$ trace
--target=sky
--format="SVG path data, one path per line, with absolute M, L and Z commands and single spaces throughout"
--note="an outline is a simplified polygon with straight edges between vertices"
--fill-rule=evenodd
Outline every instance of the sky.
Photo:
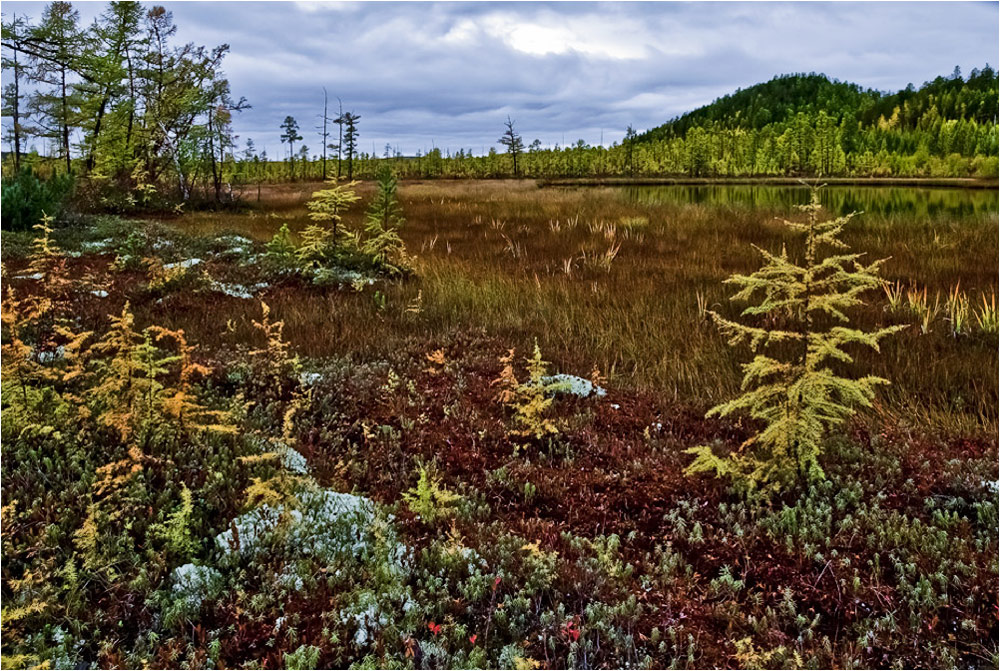
M 298 120 L 305 144 L 318 154 L 324 86 L 335 110 L 339 96 L 345 110 L 359 114 L 360 149 L 382 153 L 387 143 L 407 156 L 436 147 L 453 152 L 463 147 L 478 154 L 496 145 L 508 114 L 527 144 L 537 138 L 546 146 L 620 141 L 629 123 L 642 131 L 731 92 L 784 73 L 813 71 L 881 90 L 894 90 L 946 75 L 958 64 L 965 73 L 988 62 L 996 67 L 999 46 L 997 2 L 644 2 L 640 3 L 196 2 L 160 1 L 174 15 L 179 41 L 211 46 L 226 43 L 232 48 L 223 65 L 235 97 L 244 96 L 252 107 L 238 115 L 234 123 L 241 147 L 249 137 L 272 156 L 281 154 L 279 125 L 288 114 Z M 46 3 L 5 1 L 2 8 L 5 19 L 14 11 L 38 19 Z M 75 2 L 83 23 L 91 22 L 107 3 Z

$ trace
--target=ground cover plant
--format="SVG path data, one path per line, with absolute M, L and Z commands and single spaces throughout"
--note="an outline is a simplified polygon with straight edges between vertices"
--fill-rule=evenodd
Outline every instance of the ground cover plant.
M 283 186 L 262 194 L 262 206 L 241 213 L 203 212 L 143 222 L 102 216 L 70 228 L 44 223 L 30 233 L 4 233 L 3 372 L 3 665 L 8 666 L 359 668 L 852 667 L 991 667 L 997 664 L 997 382 L 980 371 L 996 369 L 995 251 L 985 242 L 997 225 L 995 211 L 958 216 L 946 210 L 905 218 L 877 211 L 853 219 L 840 237 L 880 266 L 886 281 L 851 308 L 851 326 L 868 331 L 906 326 L 844 369 L 891 379 L 872 404 L 823 438 L 820 475 L 770 493 L 742 488 L 708 474 L 686 475 L 692 446 L 707 445 L 720 455 L 735 450 L 762 427 L 745 417 L 704 418 L 708 407 L 735 397 L 748 350 L 728 346 L 709 313 L 735 322 L 743 308 L 722 280 L 761 268 L 757 251 L 796 244 L 774 216 L 805 222 L 782 207 L 703 204 L 630 197 L 626 190 L 548 190 L 521 183 L 391 183 L 351 186 L 358 200 L 316 210 L 330 184 Z M 351 255 L 385 232 L 408 273 L 370 261 L 348 268 L 338 240 L 360 240 Z M 312 281 L 320 267 L 358 273 L 329 283 Z

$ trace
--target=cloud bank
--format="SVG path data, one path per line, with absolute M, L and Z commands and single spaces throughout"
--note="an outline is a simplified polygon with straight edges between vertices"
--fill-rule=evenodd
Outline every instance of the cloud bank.
M 245 96 L 253 108 L 239 115 L 234 124 L 242 143 L 249 137 L 272 156 L 280 155 L 279 125 L 286 115 L 297 117 L 305 143 L 316 153 L 321 143 L 317 133 L 325 86 L 335 107 L 339 96 L 347 110 L 360 114 L 361 149 L 381 153 L 387 143 L 406 154 L 432 149 L 485 151 L 496 144 L 508 113 L 528 143 L 537 137 L 545 146 L 583 141 L 593 144 L 620 140 L 628 123 L 644 130 L 732 91 L 784 73 L 813 71 L 887 91 L 950 73 L 957 63 L 966 72 L 996 58 L 998 48 L 997 3 L 938 2 L 778 3 L 366 3 L 289 2 L 164 2 L 160 3 L 173 12 L 179 39 L 212 46 L 226 42 L 232 47 L 224 65 L 235 96 Z M 45 3 L 7 1 L 3 15 L 15 11 L 39 18 Z M 77 3 L 83 20 L 89 23 L 104 7 L 104 3 Z

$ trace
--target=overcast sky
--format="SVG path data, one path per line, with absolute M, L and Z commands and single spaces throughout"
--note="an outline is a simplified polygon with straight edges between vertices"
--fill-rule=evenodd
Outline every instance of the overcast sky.
M 508 113 L 527 143 L 538 137 L 545 145 L 571 143 L 581 138 L 593 144 L 620 141 L 627 123 L 644 130 L 725 94 L 784 73 L 814 71 L 882 90 L 894 90 L 950 73 L 956 64 L 966 73 L 988 62 L 995 66 L 999 47 L 997 2 L 782 3 L 748 2 L 548 3 L 477 3 L 187 2 L 159 2 L 173 13 L 179 40 L 212 46 L 227 42 L 232 49 L 224 64 L 235 96 L 245 96 L 253 108 L 238 115 L 235 124 L 241 147 L 248 137 L 272 156 L 280 155 L 279 124 L 289 114 L 298 120 L 307 145 L 317 154 L 321 143 L 314 129 L 322 110 L 322 86 L 362 118 L 359 125 L 361 149 L 381 153 L 386 142 L 408 154 L 432 148 L 484 150 L 495 144 Z M 38 19 L 45 2 L 3 2 L 4 18 L 16 11 Z M 89 23 L 106 3 L 77 2 L 83 22 Z

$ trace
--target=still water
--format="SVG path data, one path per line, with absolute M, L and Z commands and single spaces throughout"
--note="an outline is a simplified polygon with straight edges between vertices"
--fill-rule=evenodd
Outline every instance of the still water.
M 827 211 L 839 215 L 856 211 L 882 215 L 897 214 L 915 217 L 933 217 L 943 215 L 961 217 L 994 214 L 998 212 L 998 191 L 993 189 L 933 188 L 918 187 L 828 186 L 820 190 L 820 199 Z M 667 186 L 634 186 L 622 187 L 623 196 L 630 202 L 642 204 L 688 203 L 709 205 L 772 209 L 787 211 L 797 204 L 809 202 L 809 190 L 805 187 L 774 185 L 671 185 Z

